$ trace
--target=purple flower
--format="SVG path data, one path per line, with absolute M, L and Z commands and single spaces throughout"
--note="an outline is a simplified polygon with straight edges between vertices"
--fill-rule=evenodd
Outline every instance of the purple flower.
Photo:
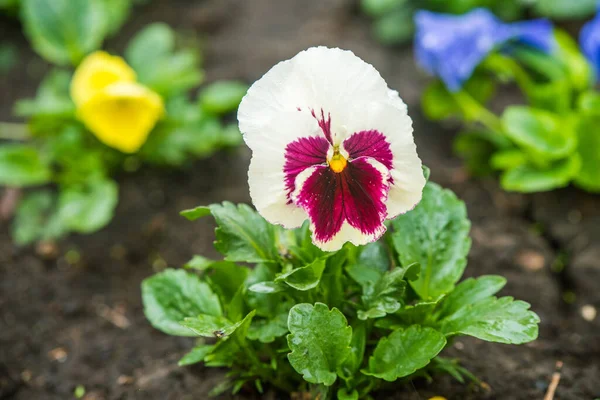
M 600 77 L 600 12 L 592 20 L 585 24 L 580 33 L 579 41 L 583 53 L 594 69 L 597 78 Z
M 427 11 L 419 11 L 415 16 L 416 31 L 415 42 L 416 59 L 422 68 L 441 79 L 450 91 L 459 91 L 465 81 L 469 79 L 475 69 L 489 53 L 496 49 L 504 47 L 509 43 L 516 42 L 527 45 L 545 52 L 550 52 L 554 43 L 552 23 L 547 20 L 541 19 L 512 23 L 504 23 L 486 9 L 479 8 L 463 15 L 440 14 Z

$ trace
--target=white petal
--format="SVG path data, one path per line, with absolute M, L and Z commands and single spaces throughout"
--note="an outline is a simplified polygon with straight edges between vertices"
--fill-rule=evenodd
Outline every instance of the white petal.
M 370 103 L 359 117 L 353 119 L 349 126 L 353 133 L 364 130 L 375 129 L 385 135 L 393 154 L 393 168 L 391 172 L 394 184 L 390 186 L 387 204 L 388 218 L 393 218 L 414 208 L 421 200 L 422 192 L 426 182 L 422 170 L 422 163 L 416 151 L 413 135 L 412 121 L 407 112 L 407 108 L 396 92 L 389 90 L 386 101 Z
M 240 128 L 249 146 L 256 142 L 255 137 L 267 137 L 264 128 L 272 123 L 275 118 L 282 113 L 296 111 L 298 107 L 309 117 L 312 108 L 318 113 L 322 110 L 332 116 L 332 132 L 342 135 L 347 118 L 370 102 L 388 99 L 388 89 L 386 83 L 374 67 L 360 59 L 350 51 L 320 47 L 315 47 L 301 52 L 290 60 L 284 61 L 276 65 L 251 87 L 241 103 L 238 112 Z M 292 132 L 278 132 L 290 141 L 295 139 Z
M 301 226 L 307 215 L 303 209 L 292 204 L 288 204 L 285 182 L 284 166 L 285 162 L 285 148 L 288 143 L 278 135 L 278 130 L 295 133 L 301 132 L 307 136 L 315 135 L 319 129 L 314 119 L 308 118 L 296 112 L 283 114 L 274 119 L 274 123 L 264 127 L 264 131 L 271 139 L 256 140 L 251 147 L 253 152 L 248 174 L 248 179 L 251 199 L 258 212 L 266 219 L 273 224 L 279 224 L 287 228 L 295 228 Z
M 331 240 L 324 242 L 317 241 L 313 234 L 313 243 L 323 251 L 336 251 L 341 249 L 346 242 L 350 242 L 357 246 L 373 242 L 379 239 L 385 232 L 387 228 L 382 224 L 380 230 L 371 234 L 365 234 L 353 227 L 345 220 L 340 230 Z M 313 227 L 311 223 L 310 231 L 313 231 Z

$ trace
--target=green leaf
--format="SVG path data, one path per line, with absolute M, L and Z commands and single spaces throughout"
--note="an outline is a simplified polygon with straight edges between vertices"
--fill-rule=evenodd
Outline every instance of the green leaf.
M 578 174 L 581 168 L 581 160 L 579 155 L 575 154 L 567 159 L 556 161 L 547 167 L 539 167 L 529 164 L 523 164 L 507 171 L 501 176 L 501 185 L 506 190 L 527 193 L 546 191 L 567 186 Z
M 129 16 L 132 6 L 131 0 L 102 0 L 105 15 L 104 19 L 105 25 L 104 30 L 107 35 L 115 35 L 125 22 Z
M 362 365 L 366 344 L 366 324 L 359 322 L 353 327 L 352 338 L 350 345 L 350 353 L 342 365 L 338 372 L 339 376 L 347 382 L 351 381 Z
M 217 296 L 212 290 L 209 285 L 202 281 L 194 274 L 181 270 L 168 269 L 142 281 L 142 296 L 145 315 L 154 327 L 168 334 L 179 336 L 196 336 L 193 332 L 179 323 L 187 317 L 191 317 L 203 314 L 211 315 L 217 317 L 222 316 L 222 310 Z
M 359 394 L 357 390 L 355 389 L 351 391 L 345 388 L 339 388 L 337 392 L 337 399 L 340 400 L 358 400 L 359 398 Z
M 397 330 L 388 336 L 381 339 L 377 345 L 372 355 L 369 359 L 368 369 L 362 371 L 364 374 L 377 377 L 392 382 L 399 378 L 405 377 L 426 366 L 445 346 L 446 340 L 443 334 L 431 328 L 414 325 L 404 330 Z
M 490 157 L 499 149 L 506 148 L 513 145 L 508 140 L 494 132 L 484 131 L 467 131 L 459 134 L 454 141 L 453 148 L 455 153 L 465 160 L 466 165 L 470 173 L 475 176 L 484 176 L 494 172 L 490 166 Z
M 59 194 L 58 203 L 58 211 L 59 217 L 70 230 L 81 233 L 91 233 L 100 229 L 109 223 L 113 217 L 116 206 L 118 202 L 118 186 L 114 181 L 108 180 L 95 180 L 90 182 L 85 186 L 76 186 L 64 188 Z
M 0 186 L 13 186 L 22 187 L 38 185 L 48 182 L 51 179 L 52 173 L 49 166 L 42 158 L 38 150 L 30 146 L 17 144 L 5 144 L 0 146 Z
M 306 266 L 294 269 L 286 273 L 279 274 L 275 279 L 275 282 L 284 282 L 295 289 L 303 291 L 309 290 L 315 288 L 319 283 L 326 264 L 326 259 L 318 259 Z
M 337 378 L 336 372 L 350 354 L 350 345 L 352 337 L 352 329 L 347 323 L 345 316 L 334 307 L 331 311 L 324 303 L 317 303 L 313 305 L 304 303 L 295 305 L 289 312 L 288 327 L 290 333 L 287 337 L 288 345 L 292 352 L 287 355 L 292 366 L 307 382 L 331 386 Z
M 380 318 L 388 314 L 394 313 L 399 310 L 402 304 L 400 300 L 406 287 L 406 282 L 403 280 L 406 270 L 412 267 L 408 266 L 406 269 L 397 267 L 390 271 L 385 272 L 376 282 L 370 281 L 364 286 L 362 300 L 365 310 L 358 310 L 358 318 L 362 320 L 373 318 Z
M 534 156 L 544 160 L 555 160 L 563 158 L 572 153 L 576 146 L 576 137 L 569 121 L 555 114 L 542 110 L 534 109 L 524 106 L 508 106 L 502 116 L 502 120 L 505 132 L 509 138 Z
M 285 286 L 277 283 L 269 281 L 259 282 L 251 285 L 248 290 L 252 292 L 264 294 L 277 293 L 285 290 Z
M 230 335 L 222 340 L 219 341 L 211 353 L 207 355 L 204 359 L 205 364 L 210 367 L 231 367 L 235 361 L 238 365 L 242 359 L 241 365 L 249 364 L 247 354 L 242 356 L 243 348 L 247 346 L 247 334 L 256 311 L 252 311 L 244 317 L 244 319 L 238 323 L 236 323 L 236 327 Z
M 84 56 L 100 47 L 105 35 L 106 25 L 104 3 L 100 0 L 22 0 L 22 11 L 21 16 L 25 31 L 34 49 L 48 61 L 61 65 L 71 64 L 75 65 L 79 63 Z
M 506 279 L 500 276 L 491 276 L 482 276 L 478 278 L 469 278 L 460 283 L 450 294 L 443 299 L 440 305 L 440 309 L 436 318 L 444 318 L 456 312 L 461 308 L 465 307 L 494 295 L 502 289 L 506 283 Z
M 372 17 L 378 17 L 383 15 L 393 10 L 398 7 L 404 6 L 407 0 L 361 0 L 361 8 L 364 13 Z
M 501 170 L 512 169 L 520 166 L 528 162 L 527 155 L 518 149 L 511 149 L 509 150 L 499 151 L 492 156 L 490 163 L 494 169 Z
M 211 272 L 208 278 L 210 280 L 211 286 L 220 294 L 223 304 L 229 303 L 232 299 L 238 290 L 244 283 L 248 275 L 249 271 L 248 267 L 238 265 L 232 262 L 215 262 L 210 266 Z
M 423 198 L 418 206 L 412 211 L 398 217 L 392 223 L 394 230 L 392 237 L 393 243 L 403 266 L 408 266 L 414 263 L 419 263 L 421 267 L 419 278 L 410 282 L 411 286 L 422 299 L 436 298 L 453 290 L 454 285 L 461 277 L 467 262 L 466 258 L 472 242 L 469 237 L 470 223 L 467 217 L 465 205 L 451 191 L 443 189 L 436 184 L 429 182 L 424 189 Z
M 361 247 L 361 251 L 356 262 L 358 264 L 367 266 L 380 272 L 380 273 L 384 273 L 390 269 L 390 255 L 387 248 L 382 241 L 377 241 Z
M 13 237 L 17 245 L 25 245 L 37 240 L 43 240 L 57 238 L 66 233 L 67 229 L 56 216 L 56 212 L 55 208 L 56 202 L 55 195 L 49 191 L 46 190 L 42 191 L 36 191 L 26 195 L 20 202 L 16 211 L 12 232 Z
M 539 318 L 535 313 L 529 310 L 530 305 L 522 301 L 516 301 L 511 297 L 494 298 L 496 297 L 488 297 L 475 302 L 467 300 L 468 304 L 457 309 L 439 322 L 439 328 L 447 336 L 460 334 L 473 336 L 487 341 L 510 344 L 523 344 L 537 339 Z
M 388 45 L 406 43 L 411 39 L 414 33 L 415 28 L 413 20 L 413 15 L 414 9 L 411 7 L 401 7 L 391 11 L 374 21 L 373 28 L 374 35 L 379 42 Z
M 191 260 L 186 263 L 183 267 L 189 269 L 193 269 L 199 271 L 204 271 L 211 267 L 217 261 L 198 255 L 194 255 Z
M 574 88 L 580 91 L 594 86 L 594 73 L 590 64 L 580 50 L 577 42 L 566 32 L 556 28 L 554 32 L 556 47 L 553 52 L 553 56 L 558 58 L 563 64 L 568 74 L 569 81 Z
M 195 221 L 195 220 L 211 214 L 211 211 L 209 207 L 205 206 L 199 206 L 192 209 L 189 209 L 181 211 L 180 214 L 181 215 L 187 219 L 191 221 Z
M 575 178 L 575 183 L 583 189 L 594 192 L 600 192 L 600 136 L 597 129 L 600 123 L 600 115 L 591 115 L 589 116 L 581 116 L 577 129 L 578 137 L 578 151 L 581 161 L 581 167 L 579 172 Z
M 185 327 L 189 328 L 196 336 L 211 337 L 221 338 L 229 336 L 243 323 L 243 320 L 236 323 L 231 322 L 227 318 L 220 316 L 216 316 L 204 314 L 197 315 L 199 316 L 185 318 L 180 324 Z
M 213 351 L 215 347 L 215 345 L 200 344 L 200 345 L 195 346 L 192 350 L 179 360 L 178 366 L 185 366 L 195 364 L 203 361 L 205 357 Z
M 139 81 L 165 97 L 183 93 L 199 84 L 202 80 L 204 74 L 200 67 L 200 55 L 194 46 L 176 51 L 176 39 L 175 34 L 169 26 L 163 23 L 153 23 L 142 30 L 132 39 L 125 51 L 125 57 L 128 62 L 137 73 Z
M 53 69 L 45 76 L 37 90 L 35 99 L 24 99 L 20 100 L 15 103 L 14 112 L 18 117 L 42 117 L 65 118 L 74 118 L 75 107 L 70 97 L 69 88 L 72 74 L 64 70 Z
M 224 255 L 226 260 L 231 261 L 254 262 L 275 262 L 280 259 L 275 244 L 275 226 L 263 219 L 257 212 L 247 205 L 243 204 L 237 206 L 225 201 L 222 205 L 215 204 L 208 206 L 217 223 L 215 248 Z
M 234 111 L 238 108 L 239 104 L 246 93 L 248 89 L 248 85 L 242 82 L 236 81 L 218 81 L 209 85 L 202 90 L 199 96 L 199 103 L 202 110 L 211 113 L 220 115 Z
M 597 6 L 597 0 L 579 0 L 575 2 L 571 0 L 539 0 L 533 3 L 533 9 L 536 14 L 552 18 L 561 19 L 582 18 L 593 14 Z
M 272 343 L 276 338 L 281 337 L 288 333 L 288 327 L 287 325 L 289 309 L 289 305 L 283 304 L 284 310 L 272 319 L 254 319 L 248 331 L 248 339 L 253 340 L 257 340 L 263 343 Z

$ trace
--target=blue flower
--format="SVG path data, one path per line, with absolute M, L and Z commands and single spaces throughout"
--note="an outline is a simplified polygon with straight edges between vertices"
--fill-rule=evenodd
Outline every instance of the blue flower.
M 597 78 L 600 77 L 600 12 L 596 17 L 584 25 L 580 33 L 579 41 L 583 53 L 594 69 Z
M 463 15 L 440 14 L 427 11 L 418 11 L 415 16 L 416 31 L 415 42 L 415 49 L 417 61 L 425 70 L 441 79 L 450 91 L 459 91 L 465 81 L 469 79 L 475 69 L 491 51 L 505 46 L 508 42 L 519 42 L 545 52 L 550 52 L 554 43 L 552 23 L 547 20 L 543 19 L 513 23 L 504 23 L 486 9 L 479 8 Z

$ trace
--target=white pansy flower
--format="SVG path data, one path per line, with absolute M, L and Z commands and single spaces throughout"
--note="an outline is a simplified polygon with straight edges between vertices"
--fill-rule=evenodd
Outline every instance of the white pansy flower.
M 325 251 L 339 250 L 346 241 L 358 245 L 378 240 L 386 230 L 384 221 L 411 210 L 420 202 L 425 181 L 413 137 L 412 121 L 407 114 L 407 108 L 396 91 L 392 91 L 374 67 L 346 50 L 316 47 L 301 52 L 291 59 L 277 64 L 252 86 L 240 104 L 238 115 L 240 129 L 253 154 L 249 170 L 250 196 L 259 213 L 270 222 L 289 228 L 299 227 L 306 219 L 310 220 L 314 243 Z

